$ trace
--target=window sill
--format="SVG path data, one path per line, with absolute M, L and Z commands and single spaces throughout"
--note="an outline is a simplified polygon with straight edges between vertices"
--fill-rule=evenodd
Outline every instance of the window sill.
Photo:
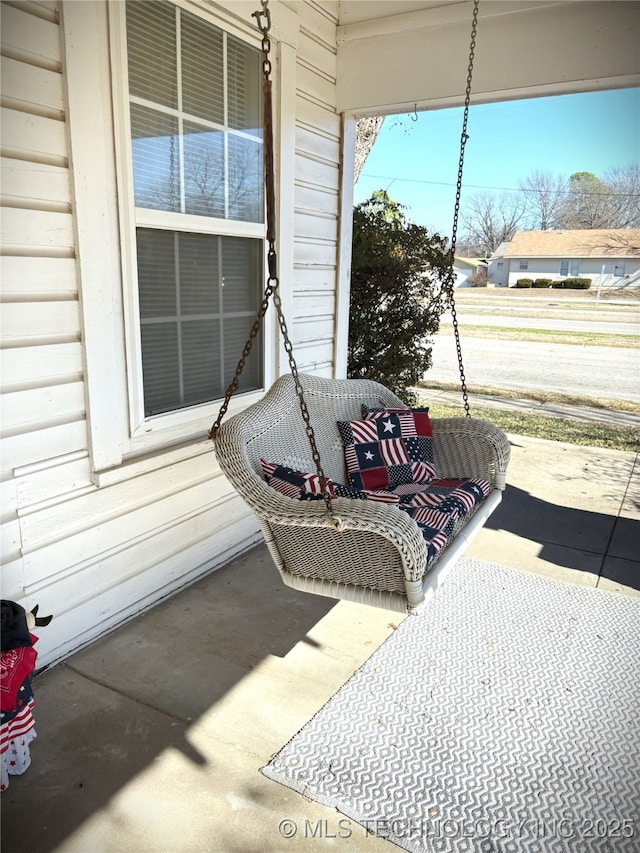
M 181 417 L 182 423 L 168 428 L 164 425 L 154 431 L 131 439 L 129 452 L 120 465 L 94 473 L 94 481 L 99 488 L 109 486 L 206 454 L 213 452 L 214 448 L 208 434 L 220 408 L 219 402 L 200 407 L 200 411 L 206 410 L 207 414 L 203 414 L 185 424 L 183 412 L 168 416 L 173 418 Z M 233 397 L 224 419 L 232 416 L 260 399 L 265 394 L 263 390 Z M 220 467 L 214 458 L 211 462 L 212 476 L 220 475 Z M 158 416 L 154 421 L 163 421 L 167 416 Z

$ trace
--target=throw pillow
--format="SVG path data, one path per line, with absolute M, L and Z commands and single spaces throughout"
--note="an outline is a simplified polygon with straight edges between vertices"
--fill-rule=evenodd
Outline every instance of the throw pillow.
M 297 471 L 286 466 L 268 462 L 261 458 L 261 466 L 268 485 L 290 498 L 301 500 L 320 500 L 324 497 L 318 473 L 308 473 Z M 361 490 L 344 485 L 327 478 L 329 494 L 333 498 L 338 497 L 392 504 L 399 504 L 399 496 L 388 492 Z
M 381 418 L 387 419 L 391 416 L 397 417 L 402 438 L 411 439 L 414 457 L 420 456 L 421 460 L 434 468 L 436 467 L 433 454 L 432 427 L 429 415 L 429 407 L 420 407 L 412 409 L 380 408 L 372 408 L 362 405 L 363 416 L 365 420 Z M 414 482 L 426 482 L 426 480 L 417 480 Z
M 427 484 L 436 474 L 432 449 L 431 428 L 427 413 L 388 409 L 368 412 L 363 421 L 339 421 L 338 426 L 344 446 L 345 460 L 351 483 L 357 489 L 384 489 L 393 490 L 401 486 L 418 482 Z

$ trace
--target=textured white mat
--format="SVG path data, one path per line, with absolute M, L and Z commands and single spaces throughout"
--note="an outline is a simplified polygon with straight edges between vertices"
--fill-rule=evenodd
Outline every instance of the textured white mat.
M 318 713 L 261 772 L 317 802 L 331 806 L 356 823 L 348 834 L 368 830 L 410 851 L 489 851 L 493 853 L 640 852 L 640 599 L 567 584 L 471 559 L 462 559 L 422 615 L 408 618 Z

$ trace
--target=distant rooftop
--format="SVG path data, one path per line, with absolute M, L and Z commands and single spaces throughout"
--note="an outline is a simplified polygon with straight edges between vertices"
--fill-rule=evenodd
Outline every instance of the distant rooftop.
M 561 230 L 531 231 L 517 231 L 511 241 L 501 244 L 492 257 L 518 258 L 523 257 L 561 257 L 565 258 L 593 256 L 628 257 L 640 257 L 640 229 L 593 229 L 571 230 Z
M 457 256 L 456 254 L 454 261 L 454 266 L 459 267 L 475 267 L 473 268 L 483 267 L 487 266 L 487 260 L 480 258 L 472 258 Z

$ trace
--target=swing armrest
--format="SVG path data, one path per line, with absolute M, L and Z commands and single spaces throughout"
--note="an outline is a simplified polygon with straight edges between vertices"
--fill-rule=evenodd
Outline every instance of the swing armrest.
M 292 530 L 292 548 L 295 538 L 303 539 L 301 528 L 325 529 L 331 539 L 334 531 L 337 546 L 336 559 L 344 550 L 344 532 L 353 531 L 364 533 L 371 544 L 372 553 L 392 550 L 397 553 L 402 573 L 407 580 L 420 580 L 426 571 L 426 552 L 421 532 L 413 520 L 394 505 L 339 497 L 332 500 L 333 517 L 337 520 L 339 529 L 334 530 L 327 515 L 324 501 L 298 501 L 282 495 L 272 488 L 251 468 L 243 454 L 235 452 L 233 447 L 227 445 L 227 436 L 233 433 L 233 418 L 220 429 L 217 452 L 219 464 L 238 493 L 257 515 L 264 530 L 280 527 L 298 528 L 297 535 Z M 353 554 L 346 553 L 347 560 L 350 564 L 354 558 Z M 312 548 L 301 544 L 299 549 Z
M 442 478 L 453 478 L 476 477 L 488 480 L 495 489 L 504 490 L 506 483 L 506 471 L 510 457 L 510 443 L 504 432 L 491 423 L 474 418 L 458 417 L 449 418 L 433 418 L 431 422 L 433 434 L 433 450 L 438 476 Z
M 296 563 L 302 560 L 310 564 L 319 561 L 328 579 L 340 580 L 341 568 L 351 575 L 357 574 L 359 562 L 363 572 L 374 571 L 388 572 L 389 562 L 395 562 L 404 579 L 410 581 L 421 580 L 427 570 L 427 554 L 421 532 L 412 518 L 392 505 L 337 497 L 332 502 L 333 517 L 339 526 L 337 530 L 327 516 L 324 501 L 297 501 L 274 493 L 275 501 L 269 495 L 269 506 L 256 511 L 268 543 L 276 537 L 278 551 L 284 547 L 283 535 L 288 542 L 285 549 L 297 551 Z M 285 528 L 291 528 L 291 534 L 285 534 Z M 365 568 L 377 564 L 377 570 Z

